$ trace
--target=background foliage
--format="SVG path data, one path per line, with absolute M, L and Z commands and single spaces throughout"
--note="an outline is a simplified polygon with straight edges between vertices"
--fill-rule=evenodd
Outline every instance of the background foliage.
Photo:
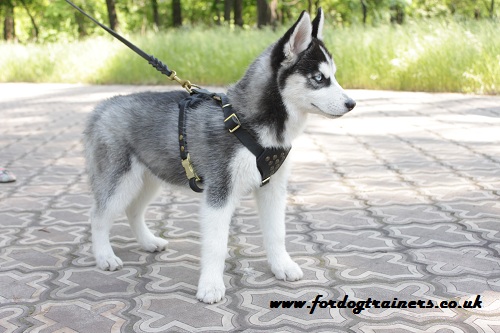
M 221 25 L 232 26 L 236 23 L 246 29 L 258 26 L 269 25 L 274 27 L 290 24 L 304 9 L 314 12 L 320 5 L 324 10 L 328 21 L 332 26 L 343 27 L 362 23 L 373 26 L 391 22 L 400 23 L 421 18 L 429 18 L 452 19 L 462 21 L 475 19 L 498 18 L 500 7 L 494 0 L 276 0 L 109 0 L 73 0 L 100 21 L 109 24 L 109 4 L 115 8 L 118 23 L 117 30 L 123 33 L 146 33 L 150 31 L 166 31 L 174 26 L 174 7 L 179 5 L 182 27 L 209 27 Z M 88 36 L 105 34 L 102 30 L 79 14 L 63 0 L 1 0 L 0 5 L 0 15 L 4 28 L 4 39 L 14 39 L 20 42 L 40 41 L 72 40 Z M 14 36 L 5 36 L 5 27 L 11 23 L 10 16 L 14 23 Z M 258 22 L 261 9 L 265 11 L 263 22 Z M 241 8 L 241 14 L 235 13 L 238 3 Z M 241 21 L 236 20 L 236 16 L 240 17 Z

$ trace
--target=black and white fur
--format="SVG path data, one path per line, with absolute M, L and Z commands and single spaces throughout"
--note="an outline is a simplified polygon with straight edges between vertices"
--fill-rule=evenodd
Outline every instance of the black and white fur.
M 178 144 L 178 102 L 187 96 L 186 92 L 148 92 L 112 98 L 98 105 L 89 118 L 84 137 L 87 165 L 91 189 L 95 199 L 91 214 L 93 251 L 99 268 L 112 271 L 122 267 L 122 262 L 114 253 L 110 244 L 109 234 L 114 218 L 122 212 L 126 213 L 132 230 L 142 248 L 148 251 L 160 251 L 166 249 L 167 241 L 154 235 L 145 224 L 144 215 L 147 205 L 157 194 L 162 182 L 187 187 L 187 180 L 179 159 Z M 219 302 L 225 293 L 223 274 L 230 221 L 235 207 L 243 195 L 253 190 L 258 206 L 261 226 L 270 267 L 277 278 L 292 281 L 302 278 L 301 268 L 292 260 L 285 248 L 285 212 L 287 177 L 290 166 L 288 159 L 267 185 L 260 187 L 261 177 L 257 169 L 255 156 L 224 128 L 222 109 L 212 100 L 206 99 L 188 111 L 186 124 L 189 152 L 196 171 L 203 179 L 204 192 L 200 211 L 201 245 L 201 274 L 198 285 L 197 298 L 207 303 Z M 283 37 L 264 51 L 251 65 L 242 79 L 228 90 L 227 94 L 243 126 L 257 138 L 260 144 L 266 147 L 290 147 L 294 139 L 303 131 L 308 113 L 318 113 L 334 118 L 339 117 L 351 110 L 356 105 L 335 80 L 335 65 L 322 40 L 324 16 L 320 9 L 312 24 L 308 13 L 303 12 L 298 20 Z

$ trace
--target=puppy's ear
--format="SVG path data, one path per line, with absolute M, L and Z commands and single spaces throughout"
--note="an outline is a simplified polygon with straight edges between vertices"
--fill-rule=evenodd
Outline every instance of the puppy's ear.
M 319 7 L 317 11 L 317 14 L 315 18 L 312 22 L 312 37 L 316 38 L 320 40 L 323 40 L 323 32 L 322 34 L 323 29 L 324 19 L 324 15 L 323 11 L 321 7 Z
M 312 28 L 309 14 L 305 11 L 303 11 L 300 16 L 296 23 L 291 27 L 283 37 L 284 45 L 283 51 L 286 59 L 290 60 L 294 58 L 303 51 L 307 49 L 312 40 Z

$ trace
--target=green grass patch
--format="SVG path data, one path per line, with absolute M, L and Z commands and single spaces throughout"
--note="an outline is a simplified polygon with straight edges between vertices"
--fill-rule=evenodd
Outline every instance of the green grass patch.
M 433 21 L 427 22 L 409 23 L 403 26 L 383 26 L 372 28 L 354 27 L 334 32 L 333 36 L 328 36 L 327 44 L 331 45 L 338 69 L 338 79 L 348 88 L 358 88 L 439 92 L 457 92 L 487 94 L 500 94 L 500 39 L 497 32 L 499 28 L 498 23 L 487 21 L 462 23 Z
M 269 45 L 280 36 L 269 31 L 249 31 L 239 30 L 229 31 L 220 27 L 219 29 L 201 30 L 173 30 L 163 34 L 155 35 L 151 34 L 138 38 L 133 38 L 135 44 L 148 53 L 153 55 L 168 65 L 171 70 L 175 70 L 180 78 L 202 85 L 226 85 L 237 81 L 244 73 L 249 64 Z M 102 83 L 164 84 L 168 79 L 152 68 L 147 62 L 125 47 L 107 60 L 101 76 Z
M 334 28 L 325 27 L 325 43 L 333 54 L 338 69 L 337 78 L 345 88 L 353 88 L 491 94 L 500 94 L 500 49 L 499 24 L 492 21 L 466 22 L 423 21 L 408 23 L 402 26 L 394 26 Z M 111 37 L 96 37 L 77 42 L 21 45 L 0 43 L 0 82 L 57 82 L 103 84 L 164 84 L 169 81 L 137 55 Z M 226 28 L 206 29 L 182 29 L 153 34 L 126 36 L 134 43 L 148 53 L 167 63 L 170 69 L 175 69 L 180 77 L 201 85 L 227 85 L 238 80 L 255 57 L 270 44 L 279 38 L 284 31 L 258 30 L 230 30 Z
M 17 44 L 0 44 L 0 82 L 39 82 L 94 83 L 99 83 L 106 63 L 112 57 L 118 52 L 119 46 L 108 39 L 100 37 L 78 42 L 66 43 L 30 44 L 25 45 Z

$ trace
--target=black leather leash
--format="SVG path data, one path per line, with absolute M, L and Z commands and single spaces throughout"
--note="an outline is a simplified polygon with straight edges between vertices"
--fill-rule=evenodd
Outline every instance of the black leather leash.
M 178 127 L 179 137 L 180 157 L 188 179 L 191 189 L 199 193 L 204 190 L 198 186 L 202 183 L 202 178 L 198 176 L 191 162 L 187 147 L 186 128 L 186 111 L 193 100 L 204 95 L 216 100 L 221 106 L 223 111 L 225 128 L 237 137 L 240 142 L 256 156 L 256 164 L 262 178 L 261 182 L 261 186 L 265 185 L 269 182 L 270 178 L 280 167 L 288 155 L 291 148 L 265 148 L 259 144 L 255 138 L 248 131 L 243 128 L 241 123 L 225 94 L 214 93 L 199 87 L 186 80 L 182 80 L 177 76 L 175 71 L 171 70 L 159 60 L 153 56 L 146 53 L 108 27 L 99 22 L 69 0 L 66 0 L 66 2 L 120 41 L 151 64 L 155 69 L 182 85 L 191 95 L 179 103 L 180 110 Z M 194 86 L 199 89 L 193 89 Z
M 146 53 L 130 42 L 108 27 L 102 24 L 88 14 L 82 9 L 73 3 L 69 0 L 66 0 L 66 2 L 106 31 L 119 40 L 127 46 L 133 51 L 144 59 L 157 70 L 168 77 L 170 80 L 178 82 L 185 89 L 190 93 L 193 86 L 198 87 L 187 80 L 183 80 L 178 77 L 177 76 L 175 71 L 170 69 L 158 59 L 153 56 Z

